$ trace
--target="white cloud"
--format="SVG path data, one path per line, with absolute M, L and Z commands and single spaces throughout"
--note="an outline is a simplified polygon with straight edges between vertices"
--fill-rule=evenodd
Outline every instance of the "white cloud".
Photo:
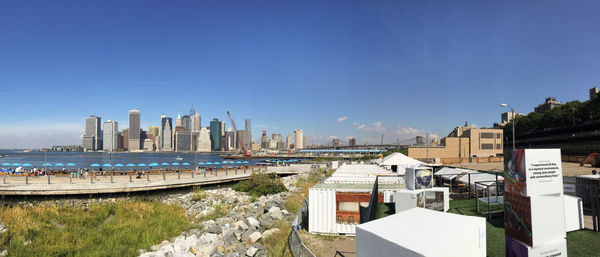
M 374 122 L 372 127 L 369 127 L 364 124 L 353 123 L 353 124 L 356 128 L 357 129 L 361 131 L 367 131 L 382 132 L 386 131 L 386 128 L 382 126 L 383 122 L 379 121 L 375 122 Z
M 339 122 L 342 122 L 348 119 L 348 116 L 345 116 L 337 118 L 338 123 Z
M 429 135 L 427 131 L 413 128 L 408 126 L 403 126 L 399 125 L 401 126 L 397 126 L 394 132 L 395 136 L 400 137 L 402 137 L 398 139 L 411 139 L 417 136 L 429 137 L 429 139 L 434 139 L 434 138 L 438 139 L 439 137 L 437 134 L 429 133 Z

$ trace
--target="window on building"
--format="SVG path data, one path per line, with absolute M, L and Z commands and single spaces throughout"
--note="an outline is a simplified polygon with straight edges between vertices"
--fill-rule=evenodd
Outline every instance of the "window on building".
M 358 212 L 359 210 L 359 206 L 357 202 L 339 202 L 338 207 L 338 211 L 349 211 Z
M 499 139 L 501 138 L 501 133 L 496 133 L 496 138 Z
M 496 144 L 496 149 L 501 149 L 501 144 Z
M 480 138 L 494 138 L 494 133 L 485 132 L 481 132 L 483 133 L 480 133 Z
M 494 144 L 481 144 L 481 149 L 494 149 Z
M 342 215 L 337 215 L 336 218 L 336 223 L 342 223 L 343 221 Z
M 353 224 L 355 224 L 354 217 L 355 216 L 349 216 L 348 219 L 348 223 Z

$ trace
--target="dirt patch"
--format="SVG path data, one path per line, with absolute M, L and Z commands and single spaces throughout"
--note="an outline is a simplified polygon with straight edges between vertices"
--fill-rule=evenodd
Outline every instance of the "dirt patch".
M 356 242 L 355 237 L 345 236 L 329 236 L 313 234 L 309 233 L 305 231 L 299 231 L 299 234 L 302 241 L 317 257 L 333 257 L 336 255 L 336 251 L 338 251 L 346 257 L 356 257 Z

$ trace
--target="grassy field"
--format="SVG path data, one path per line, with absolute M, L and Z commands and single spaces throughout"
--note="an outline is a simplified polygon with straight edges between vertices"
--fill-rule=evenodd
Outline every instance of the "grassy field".
M 8 250 L 8 256 L 137 256 L 136 249 L 145 249 L 164 240 L 177 235 L 181 232 L 192 227 L 182 208 L 154 202 L 130 201 L 124 201 L 111 204 L 93 206 L 85 210 L 80 207 L 64 207 L 0 208 L 0 220 L 8 227 L 10 232 L 2 238 L 3 247 Z
M 567 233 L 567 242 L 568 256 L 573 257 L 585 257 L 600 256 L 600 233 L 587 230 L 580 230 Z M 503 217 L 497 217 L 487 221 L 487 256 L 492 257 L 501 257 L 505 256 L 505 251 L 504 224 Z M 454 200 L 450 201 L 450 208 L 449 212 L 454 213 L 473 216 L 478 216 L 474 199 L 468 199 L 466 200 Z

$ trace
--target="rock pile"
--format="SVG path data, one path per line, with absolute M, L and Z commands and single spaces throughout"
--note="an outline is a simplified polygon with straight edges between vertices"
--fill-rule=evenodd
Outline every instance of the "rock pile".
M 194 220 L 200 220 L 198 229 L 193 229 L 167 241 L 151 247 L 151 252 L 138 251 L 141 257 L 180 257 L 191 256 L 222 257 L 267 256 L 265 248 L 261 243 L 265 238 L 276 236 L 279 231 L 278 223 L 289 219 L 294 215 L 283 208 L 284 200 L 291 192 L 285 192 L 254 199 L 244 193 L 237 192 L 229 188 L 223 188 L 204 191 L 204 198 L 197 200 L 193 200 L 194 193 L 179 194 L 164 197 L 159 200 L 165 203 L 179 205 L 186 209 L 186 215 Z M 228 213 L 224 216 L 209 221 L 202 218 L 214 212 L 217 205 Z M 298 175 L 282 178 L 287 188 L 291 191 L 299 190 L 294 187 Z

